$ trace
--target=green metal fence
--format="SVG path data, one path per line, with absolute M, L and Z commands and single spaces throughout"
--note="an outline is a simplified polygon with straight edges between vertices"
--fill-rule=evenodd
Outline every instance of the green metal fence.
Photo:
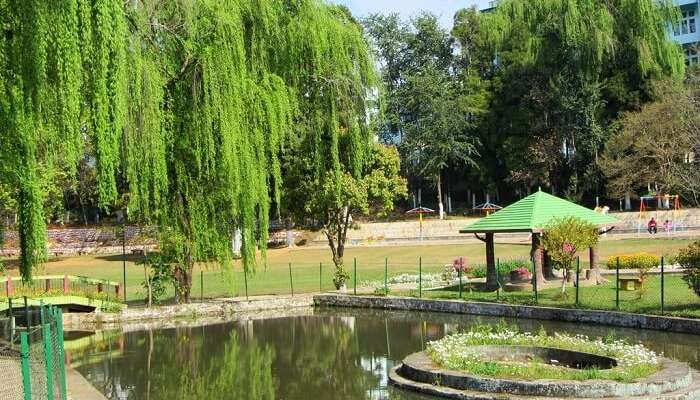
M 4 400 L 67 400 L 67 395 L 64 355 L 62 315 L 61 310 L 50 306 L 31 307 L 26 304 L 14 304 L 9 300 L 10 304 L 5 316 L 0 317 L 0 383 L 0 398 Z
M 647 314 L 668 315 L 695 318 L 700 318 L 700 299 L 683 279 L 682 270 L 669 267 L 661 257 L 661 265 L 642 274 L 637 270 L 621 270 L 618 263 L 612 270 L 601 266 L 599 270 L 601 279 L 596 279 L 591 266 L 576 260 L 564 285 L 562 273 L 545 277 L 546 282 L 538 284 L 537 280 L 529 279 L 513 284 L 508 270 L 503 270 L 502 265 L 512 265 L 497 259 L 497 289 L 487 289 L 483 277 L 476 278 L 469 272 L 447 265 L 427 264 L 419 258 L 414 264 L 394 264 L 387 259 L 383 266 L 358 263 L 352 272 L 350 292 L 359 294 L 392 295 L 531 305 L 538 305 L 558 307 L 619 311 Z M 526 263 L 531 276 L 533 272 L 532 261 Z

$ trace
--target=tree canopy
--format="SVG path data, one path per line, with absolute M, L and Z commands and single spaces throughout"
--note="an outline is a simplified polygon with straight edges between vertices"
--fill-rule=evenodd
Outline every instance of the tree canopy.
M 227 260 L 231 255 L 230 236 L 237 227 L 243 232 L 243 254 L 247 268 L 254 267 L 257 243 L 265 243 L 271 206 L 279 203 L 281 192 L 280 153 L 291 136 L 308 136 L 316 175 L 340 168 L 339 140 L 347 138 L 348 145 L 343 155 L 354 174 L 360 174 L 370 141 L 367 119 L 367 101 L 376 84 L 374 64 L 359 26 L 346 9 L 312 0 L 295 1 L 205 0 L 194 2 L 147 0 L 63 0 L 55 2 L 1 0 L 0 23 L 7 32 L 0 37 L 0 157 L 3 183 L 17 186 L 23 276 L 28 279 L 34 266 L 41 261 L 45 246 L 44 192 L 40 189 L 47 170 L 64 169 L 73 175 L 88 143 L 93 148 L 99 206 L 107 208 L 124 203 L 132 219 L 158 224 L 166 235 L 182 238 L 173 245 L 186 275 L 197 260 Z

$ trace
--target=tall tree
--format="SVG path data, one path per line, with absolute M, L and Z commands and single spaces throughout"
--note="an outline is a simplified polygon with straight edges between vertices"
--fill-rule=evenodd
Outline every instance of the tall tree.
M 695 206 L 700 205 L 700 174 L 694 154 L 700 154 L 700 90 L 695 75 L 690 75 L 686 85 L 671 81 L 666 81 L 656 86 L 658 100 L 643 106 L 639 111 L 629 112 L 623 115 L 618 122 L 599 163 L 608 180 L 608 190 L 610 195 L 622 198 L 643 190 L 650 186 L 656 187 L 663 194 L 681 194 L 686 201 Z
M 667 27 L 675 16 L 675 6 L 672 2 L 647 0 L 637 1 L 616 0 L 603 3 L 591 0 L 529 0 L 525 1 L 507 0 L 500 3 L 495 12 L 482 15 L 480 22 L 496 63 L 492 78 L 495 83 L 494 105 L 486 136 L 501 138 L 500 148 L 512 181 L 525 190 L 540 184 L 552 187 L 553 191 L 578 199 L 584 194 L 596 193 L 599 187 L 600 172 L 590 168 L 604 144 L 606 127 L 619 113 L 650 100 L 649 83 L 666 75 L 679 79 L 684 69 L 680 48 L 667 37 Z M 545 157 L 518 157 L 517 148 L 525 148 L 527 153 Z M 622 101 L 622 93 L 636 93 L 635 100 Z M 544 174 L 533 173 L 544 170 Z
M 308 157 L 299 156 L 305 151 L 293 151 L 285 164 L 285 172 L 287 177 L 285 195 L 286 212 L 301 223 L 311 218 L 319 222 L 322 231 L 325 236 L 332 255 L 332 260 L 335 266 L 334 282 L 337 288 L 341 288 L 349 276 L 344 263 L 344 255 L 348 231 L 363 216 L 383 217 L 393 210 L 394 202 L 406 197 L 406 180 L 399 175 L 400 161 L 396 148 L 374 143 L 360 175 L 353 175 L 345 165 L 340 172 L 331 170 L 313 180 L 313 166 Z
M 408 108 L 414 117 L 407 125 L 407 136 L 403 144 L 410 166 L 416 170 L 419 176 L 427 177 L 435 183 L 437 190 L 437 201 L 440 219 L 444 218 L 442 187 L 443 171 L 451 165 L 464 163 L 476 166 L 475 158 L 478 154 L 477 149 L 478 141 L 473 135 L 473 125 L 470 121 L 470 116 L 456 82 L 443 72 L 436 68 L 429 66 L 409 78 L 408 87 L 404 92 Z

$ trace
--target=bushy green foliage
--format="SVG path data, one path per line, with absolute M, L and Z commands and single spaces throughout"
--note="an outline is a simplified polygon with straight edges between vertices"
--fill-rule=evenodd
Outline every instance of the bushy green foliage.
M 680 251 L 677 257 L 677 261 L 684 270 L 683 277 L 684 280 L 693 291 L 700 297 L 700 241 L 696 241 L 684 249 Z
M 176 283 L 174 276 L 176 267 L 172 264 L 173 259 L 166 254 L 160 253 L 148 253 L 138 264 L 143 265 L 145 276 L 141 286 L 147 291 L 145 301 L 149 306 L 153 303 L 160 304 L 166 292 L 168 286 Z M 176 291 L 180 289 L 176 286 Z
M 498 267 L 498 274 L 501 280 L 505 279 L 511 271 L 524 267 L 529 270 L 533 267 L 530 262 L 524 259 L 515 259 L 511 260 L 499 260 Z M 475 278 L 486 278 L 486 264 L 475 264 L 470 273 L 471 276 Z
M 592 247 L 598 242 L 599 236 L 597 227 L 576 217 L 554 218 L 546 228 L 542 240 L 543 246 L 554 263 L 555 267 L 567 270 L 571 269 L 573 262 L 576 258 L 578 251 Z
M 608 269 L 617 269 L 617 260 L 619 260 L 620 269 L 641 269 L 646 270 L 658 267 L 661 261 L 659 256 L 649 253 L 636 253 L 632 254 L 625 254 L 615 255 L 608 258 L 606 264 Z

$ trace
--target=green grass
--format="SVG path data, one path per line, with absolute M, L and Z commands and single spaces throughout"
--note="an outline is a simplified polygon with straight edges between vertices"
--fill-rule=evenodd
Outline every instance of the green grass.
M 523 292 L 482 292 L 470 290 L 468 284 L 463 287 L 461 298 L 465 300 L 548 306 L 570 308 L 579 308 L 603 310 L 617 310 L 617 296 L 614 276 L 607 276 L 612 281 L 599 286 L 582 286 L 579 290 L 579 300 L 576 304 L 576 289 L 569 284 L 566 290 L 566 296 L 562 296 L 560 288 L 550 288 L 538 291 L 537 301 L 533 291 Z M 700 318 L 700 299 L 686 284 L 679 275 L 666 275 L 664 281 L 664 314 L 682 317 Z M 647 281 L 642 291 L 619 291 L 619 311 L 649 314 L 661 314 L 661 280 L 659 276 L 650 276 Z M 422 297 L 426 298 L 447 299 L 460 299 L 459 285 L 440 290 L 422 290 Z M 416 289 L 391 293 L 397 295 L 418 296 Z
M 355 247 L 347 249 L 345 257 L 346 267 L 352 276 L 354 271 L 353 259 L 357 260 L 357 284 L 367 281 L 384 282 L 385 260 L 388 260 L 388 272 L 390 276 L 406 273 L 417 274 L 420 259 L 423 273 L 437 273 L 458 257 L 464 257 L 469 265 L 484 263 L 485 259 L 483 243 L 464 244 L 374 247 Z M 333 290 L 333 268 L 328 248 L 273 249 L 269 251 L 267 266 L 259 265 L 254 273 L 247 277 L 248 296 L 288 294 L 293 290 L 295 294 Z M 67 274 L 123 282 L 122 255 L 91 255 L 75 257 L 62 257 L 46 263 L 36 274 Z M 192 294 L 195 299 L 202 297 L 245 296 L 245 281 L 240 262 L 235 262 L 231 273 L 222 273 L 217 266 L 198 265 L 194 273 Z M 611 255 L 640 251 L 663 255 L 671 255 L 689 244 L 691 240 L 655 239 L 607 240 L 600 242 L 599 249 L 602 264 Z M 140 258 L 129 255 L 126 264 L 126 293 L 130 302 L 140 302 L 146 296 L 141 284 L 145 278 L 143 268 L 135 263 Z M 496 256 L 502 259 L 529 258 L 530 243 L 511 244 L 496 244 Z M 16 260 L 6 260 L 11 275 L 18 275 Z M 582 261 L 586 266 L 588 254 L 582 254 Z M 347 286 L 352 290 L 355 279 L 351 279 Z M 290 262 L 292 277 L 291 285 L 289 267 Z M 168 297 L 174 293 L 170 289 Z

